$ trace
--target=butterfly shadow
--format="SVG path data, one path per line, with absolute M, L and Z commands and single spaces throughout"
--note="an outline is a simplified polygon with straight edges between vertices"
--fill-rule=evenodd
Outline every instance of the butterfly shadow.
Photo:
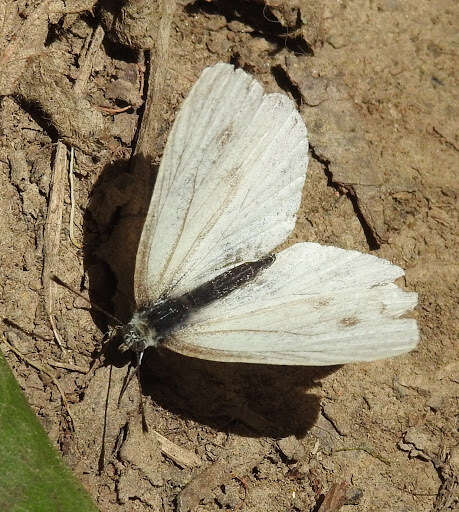
M 223 363 L 187 357 L 165 349 L 156 350 L 148 349 L 145 354 L 140 371 L 142 392 L 156 404 L 186 420 L 192 420 L 219 430 L 249 436 L 283 437 L 293 434 L 302 437 L 316 422 L 320 409 L 320 379 L 336 370 L 338 366 L 328 367 L 283 366 L 240 363 Z M 120 160 L 107 166 L 93 188 L 84 220 L 84 263 L 91 301 L 108 310 L 124 322 L 129 320 L 134 308 L 133 281 L 137 249 L 157 170 L 145 159 L 139 162 L 136 175 L 130 171 L 128 161 Z M 109 326 L 107 317 L 92 310 L 94 322 L 105 333 Z M 106 361 L 118 366 L 127 364 L 128 360 L 107 357 Z M 107 353 L 116 354 L 115 348 Z
M 228 431 L 242 435 L 256 437 L 260 436 L 283 437 L 293 434 L 302 438 L 315 423 L 320 411 L 320 399 L 317 393 L 320 391 L 320 379 L 333 371 L 336 367 L 323 367 L 285 366 L 239 363 L 226 363 L 195 359 L 164 350 L 151 352 L 145 360 L 142 370 L 142 388 L 155 402 L 182 417 L 206 424 L 220 431 Z

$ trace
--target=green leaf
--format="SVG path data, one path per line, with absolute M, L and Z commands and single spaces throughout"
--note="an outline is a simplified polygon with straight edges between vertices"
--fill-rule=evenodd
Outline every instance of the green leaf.
M 52 446 L 44 430 L 28 404 L 2 354 L 0 352 L 0 510 L 11 512 L 68 512 L 90 512 L 98 510 L 86 492 L 63 462 L 58 453 Z

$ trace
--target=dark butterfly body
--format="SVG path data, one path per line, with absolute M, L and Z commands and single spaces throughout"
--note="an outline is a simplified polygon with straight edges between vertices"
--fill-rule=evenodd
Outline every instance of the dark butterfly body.
M 263 270 L 271 266 L 275 259 L 275 255 L 269 255 L 257 261 L 244 263 L 230 269 L 191 291 L 176 298 L 165 298 L 151 304 L 143 306 L 135 312 L 130 322 L 121 329 L 120 333 L 124 340 L 119 347 L 121 351 L 131 350 L 138 354 L 143 353 L 145 349 L 151 346 L 155 346 L 171 332 L 185 321 L 192 311 L 205 306 L 227 295 L 252 280 Z

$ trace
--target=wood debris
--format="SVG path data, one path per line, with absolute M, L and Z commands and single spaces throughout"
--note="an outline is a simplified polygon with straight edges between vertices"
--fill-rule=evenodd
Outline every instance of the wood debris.
M 338 483 L 333 485 L 325 496 L 325 497 L 318 510 L 318 512 L 338 512 L 345 503 L 346 499 L 346 494 L 348 485 L 344 480 Z
M 174 443 L 169 440 L 156 431 L 152 431 L 157 440 L 158 440 L 161 452 L 176 463 L 178 465 L 183 468 L 188 467 L 199 467 L 202 463 L 201 459 L 193 452 L 181 447 Z

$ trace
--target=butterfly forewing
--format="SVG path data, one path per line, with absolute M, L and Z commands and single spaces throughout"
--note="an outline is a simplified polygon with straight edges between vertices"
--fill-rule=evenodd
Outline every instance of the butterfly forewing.
M 179 296 L 194 289 L 232 267 L 247 261 L 256 261 L 284 241 L 294 226 L 306 172 L 308 147 L 306 128 L 293 103 L 284 94 L 265 95 L 259 83 L 243 71 L 226 64 L 218 64 L 204 71 L 183 104 L 168 138 L 142 235 L 136 262 L 135 291 L 138 304 L 151 302 L 165 295 Z

